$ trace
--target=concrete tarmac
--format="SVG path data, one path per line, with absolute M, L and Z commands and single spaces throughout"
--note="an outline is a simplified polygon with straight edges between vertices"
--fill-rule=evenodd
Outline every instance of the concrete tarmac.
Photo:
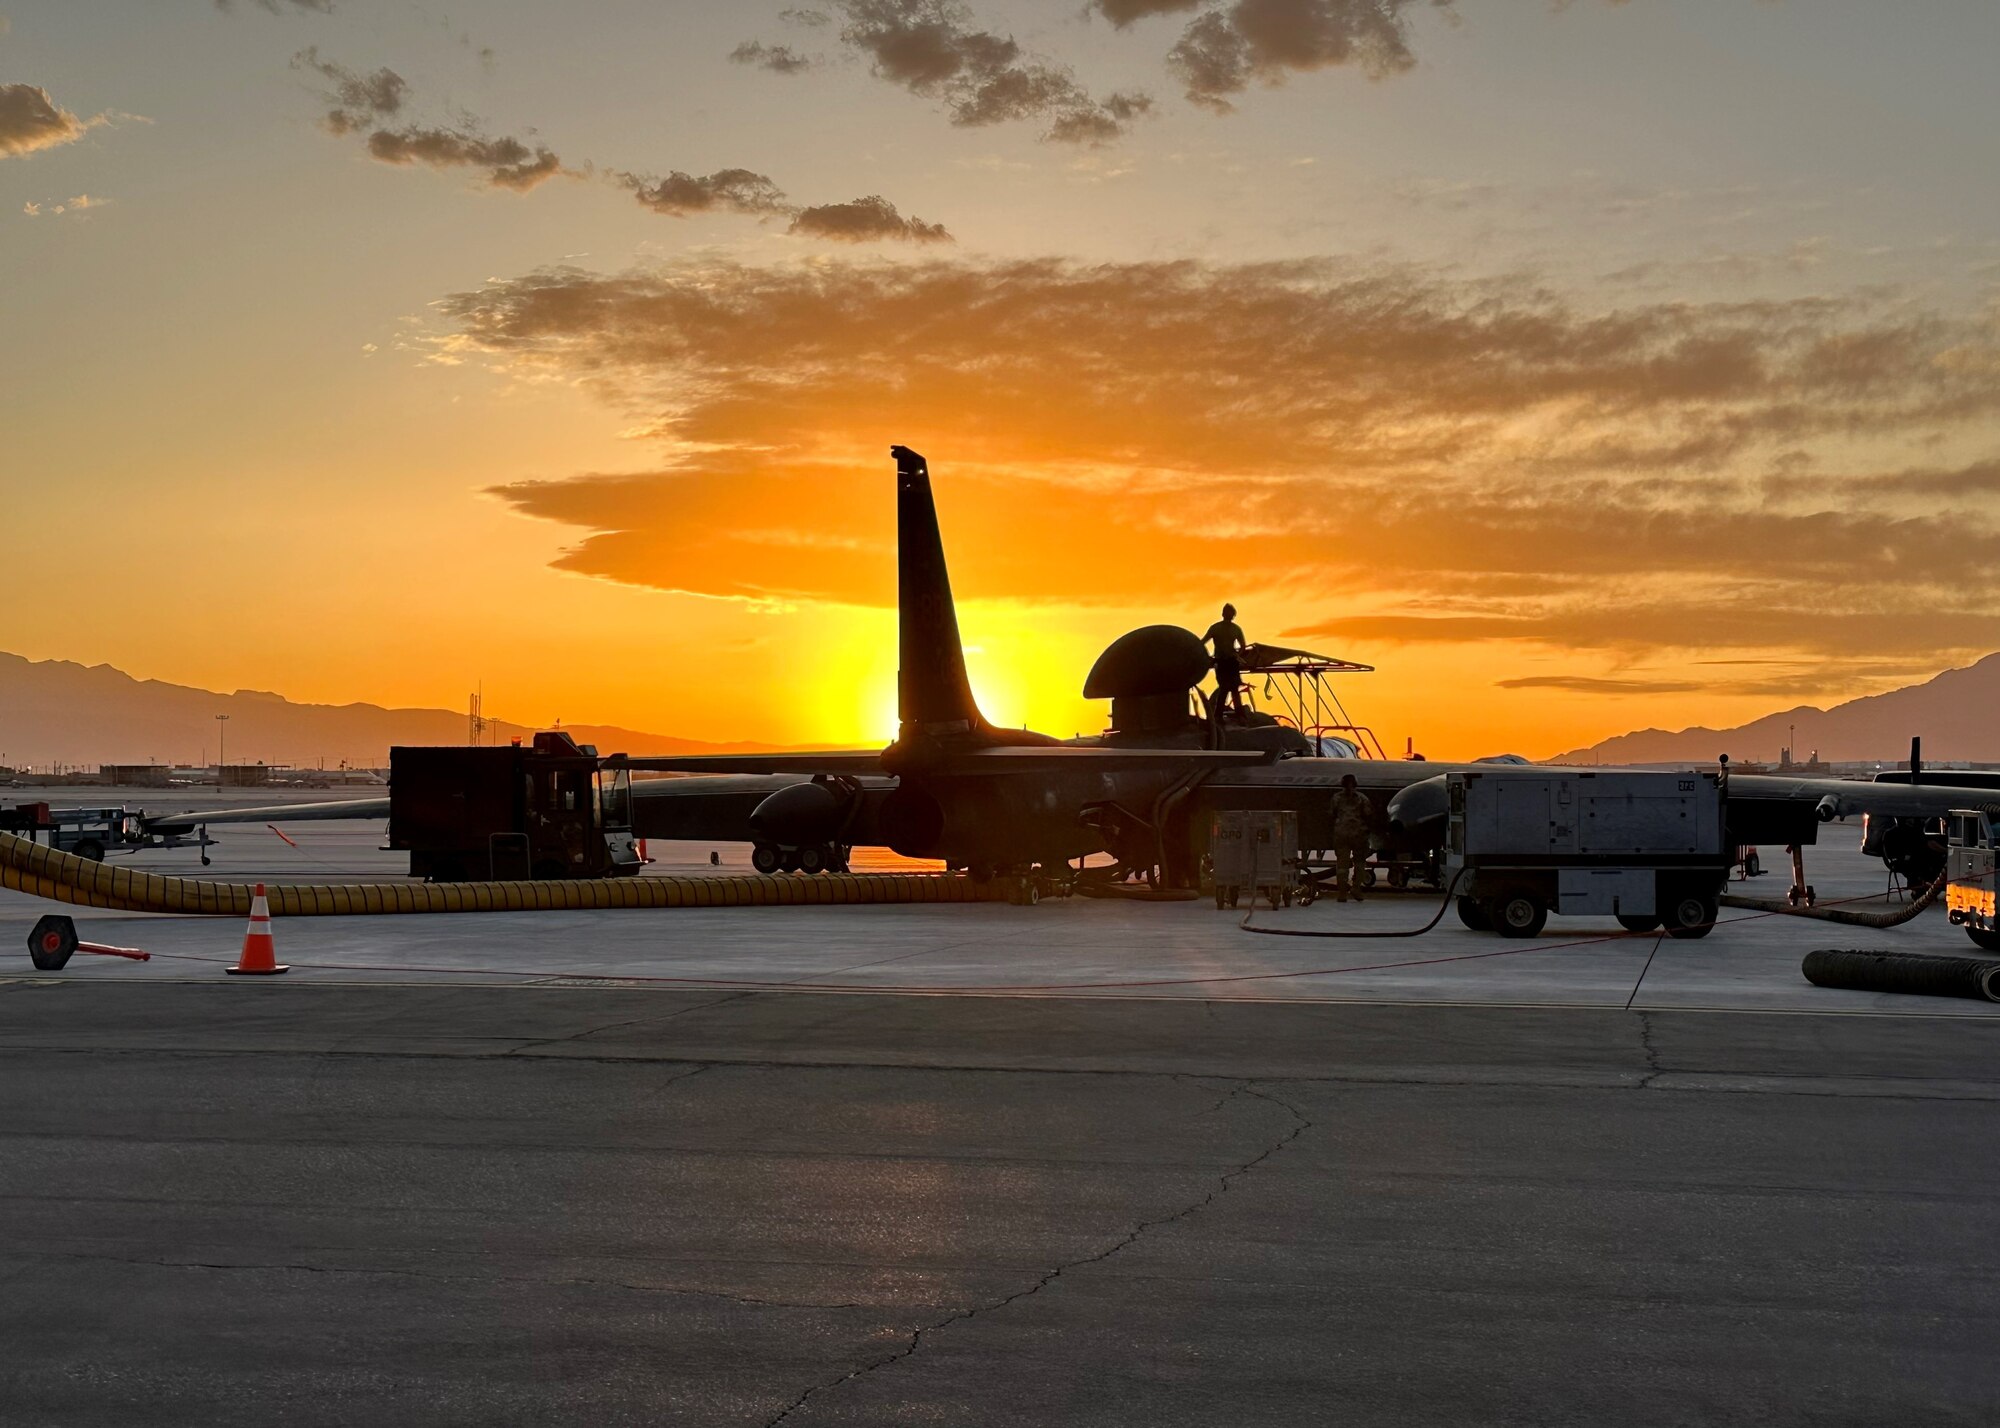
M 2000 1411 L 1991 1347 L 2000 1317 L 2000 1060 L 1992 1021 L 1893 1016 L 796 994 L 520 987 L 22 981 L 0 986 L 0 1184 L 6 1300 L 0 1419 L 9 1423 L 1368 1424 L 1992 1423 Z
M 1077 899 L 1022 908 L 1007 905 L 701 909 L 280 919 L 276 939 L 291 981 L 496 983 L 527 984 L 574 977 L 628 985 L 1118 996 L 1396 1001 L 1793 1010 L 1919 1010 L 1928 1015 L 1996 1016 L 2000 1005 L 1820 990 L 1799 976 L 1803 954 L 1819 946 L 1965 954 L 1971 945 L 1936 907 L 1901 928 L 1873 930 L 1726 908 L 1714 934 L 1697 942 L 1625 934 L 1612 919 L 1552 918 L 1543 937 L 1520 943 L 1465 929 L 1450 912 L 1424 937 L 1394 936 L 1426 924 L 1439 906 L 1435 892 L 1255 913 L 1254 926 L 1367 934 L 1336 939 L 1251 936 L 1238 927 L 1243 915 L 1202 903 L 1129 904 Z M 149 979 L 216 979 L 242 943 L 240 920 L 141 916 L 71 909 L 0 891 L 0 976 L 26 974 L 25 934 L 47 910 L 71 911 L 84 937 L 153 951 L 148 964 L 78 956 L 61 976 L 110 983 Z M 205 872 L 190 851 L 142 853 L 129 861 L 152 872 L 268 882 L 393 881 L 405 876 L 406 855 L 382 851 L 380 824 L 296 824 L 284 829 L 292 844 L 263 828 L 231 827 Z M 1821 898 L 1881 910 L 1885 870 L 1853 849 L 1859 827 L 1833 826 L 1807 857 Z M 750 874 L 746 848 L 723 844 L 714 870 L 706 846 L 655 843 L 650 873 Z M 1776 873 L 1731 889 L 1778 898 L 1785 880 Z M 883 853 L 867 853 L 863 868 L 919 866 Z
M 73 911 L 85 935 L 154 950 L 149 964 L 78 956 L 63 974 L 34 973 L 21 942 L 47 903 L 0 894 L 0 1424 L 1375 1424 L 1994 1423 L 2000 1415 L 1990 1348 L 2000 1311 L 2000 1006 L 1812 989 L 1797 965 L 1817 945 L 1965 952 L 1937 910 L 1882 932 L 1731 911 L 1709 939 L 1679 943 L 1577 918 L 1517 945 L 1457 925 L 1404 939 L 1437 905 L 1417 896 L 1258 914 L 1260 924 L 1371 933 L 1354 941 L 1251 937 L 1211 904 L 817 908 L 282 920 L 283 979 L 226 979 L 241 923 Z M 320 882 L 398 877 L 376 826 L 232 830 L 209 876 Z M 1808 853 L 1822 898 L 1881 898 L 1881 867 L 1838 845 Z M 708 871 L 707 848 L 655 847 L 658 871 Z M 185 852 L 141 855 L 155 872 L 197 872 Z

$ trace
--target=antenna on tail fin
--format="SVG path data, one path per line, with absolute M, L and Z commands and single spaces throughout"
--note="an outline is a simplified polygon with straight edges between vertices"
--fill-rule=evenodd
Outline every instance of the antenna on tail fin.
M 986 727 L 969 685 L 937 516 L 924 457 L 899 444 L 890 449 L 897 463 L 897 509 L 899 556 L 899 717 L 905 730 L 936 734 Z

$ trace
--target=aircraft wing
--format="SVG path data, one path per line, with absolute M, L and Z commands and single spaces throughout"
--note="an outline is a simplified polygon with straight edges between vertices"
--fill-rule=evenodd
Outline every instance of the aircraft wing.
M 188 832 L 201 825 L 314 821 L 386 819 L 390 813 L 390 800 L 386 797 L 301 804 L 237 807 L 203 811 L 145 816 L 143 822 L 147 831 L 157 833 Z
M 1261 750 L 1146 749 L 1087 747 L 1056 745 L 988 746 L 951 755 L 936 771 L 976 773 L 1048 772 L 1161 768 L 1207 769 L 1238 768 L 1270 763 L 1273 756 Z
M 1984 809 L 2000 813 L 2000 791 L 1929 783 L 1913 785 L 1838 779 L 1730 774 L 1728 798 L 1735 809 L 1730 820 L 1748 842 L 1813 841 L 1813 824 L 1861 814 L 1894 817 L 1938 817 L 1957 809 Z M 1443 775 L 1409 784 L 1391 799 L 1387 813 L 1392 824 L 1408 828 L 1445 817 L 1449 806 Z
M 855 750 L 815 752 L 725 755 L 639 756 L 610 755 L 601 761 L 605 768 L 698 774 L 791 774 L 807 776 L 817 773 L 853 775 L 879 775 L 883 773 L 881 750 Z
M 2000 810 L 2000 791 L 1951 785 L 1945 782 L 1910 784 L 1838 779 L 1731 773 L 1728 781 L 1732 799 L 1774 800 L 1813 805 L 1821 821 L 1861 814 L 1896 817 L 1940 817 L 1955 809 Z

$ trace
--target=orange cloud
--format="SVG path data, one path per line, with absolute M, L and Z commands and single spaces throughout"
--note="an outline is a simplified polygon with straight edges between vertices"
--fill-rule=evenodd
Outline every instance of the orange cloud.
M 550 271 L 447 298 L 456 346 L 579 379 L 644 419 L 669 456 L 654 472 L 506 485 L 497 492 L 524 512 L 584 529 L 562 566 L 622 581 L 727 598 L 890 603 L 892 535 L 879 493 L 884 448 L 900 439 L 931 456 L 962 595 L 1141 606 L 1205 588 L 1282 592 L 1288 608 L 1346 608 L 1302 627 L 1300 637 L 1531 642 L 1562 649 L 1729 648 L 1936 656 L 2000 644 L 2000 535 L 1989 514 L 1925 508 L 1927 482 L 1981 489 L 1991 462 L 1958 473 L 1863 468 L 1817 482 L 1770 471 L 1944 433 L 1960 443 L 1995 439 L 1994 333 L 1976 324 L 1838 299 L 1589 308 L 1525 280 L 1462 283 L 1410 268 L 1321 261 L 1243 265 L 942 261 L 902 264 L 840 262 L 762 267 L 694 260 L 617 276 Z
M 42 87 L 24 83 L 0 84 L 0 158 L 23 156 L 76 141 L 91 128 L 110 121 L 104 114 L 86 120 L 60 107 Z

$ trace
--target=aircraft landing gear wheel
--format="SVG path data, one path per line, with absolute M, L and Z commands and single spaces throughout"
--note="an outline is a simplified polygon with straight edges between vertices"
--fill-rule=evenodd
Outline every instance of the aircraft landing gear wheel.
M 1483 906 L 1471 896 L 1460 895 L 1456 900 L 1456 911 L 1463 925 L 1473 931 L 1491 931 L 1493 926 Z
M 801 864 L 799 850 L 794 849 L 783 851 L 780 856 L 779 869 L 786 873 L 794 873 L 799 871 Z
M 1547 916 L 1547 907 L 1532 893 L 1514 892 L 1503 895 L 1485 910 L 1495 929 L 1503 936 L 1513 938 L 1531 938 L 1543 931 Z
M 1646 916 L 1618 914 L 1617 920 L 1623 928 L 1634 933 L 1648 933 L 1658 930 L 1662 924 L 1659 916 Z
M 1685 893 L 1674 898 L 1666 909 L 1664 916 L 1666 935 L 1677 940 L 1695 940 L 1706 936 L 1712 930 L 1718 908 L 1713 898 L 1695 893 Z
M 1986 952 L 2000 953 L 2000 932 L 1992 929 L 1982 929 L 1968 926 L 1964 929 L 1975 946 Z
M 808 845 L 799 849 L 795 856 L 798 869 L 808 875 L 816 875 L 825 870 L 826 861 L 823 849 L 817 846 Z
M 768 875 L 779 871 L 783 857 L 775 846 L 764 844 L 757 844 L 753 850 L 751 862 L 757 872 Z

